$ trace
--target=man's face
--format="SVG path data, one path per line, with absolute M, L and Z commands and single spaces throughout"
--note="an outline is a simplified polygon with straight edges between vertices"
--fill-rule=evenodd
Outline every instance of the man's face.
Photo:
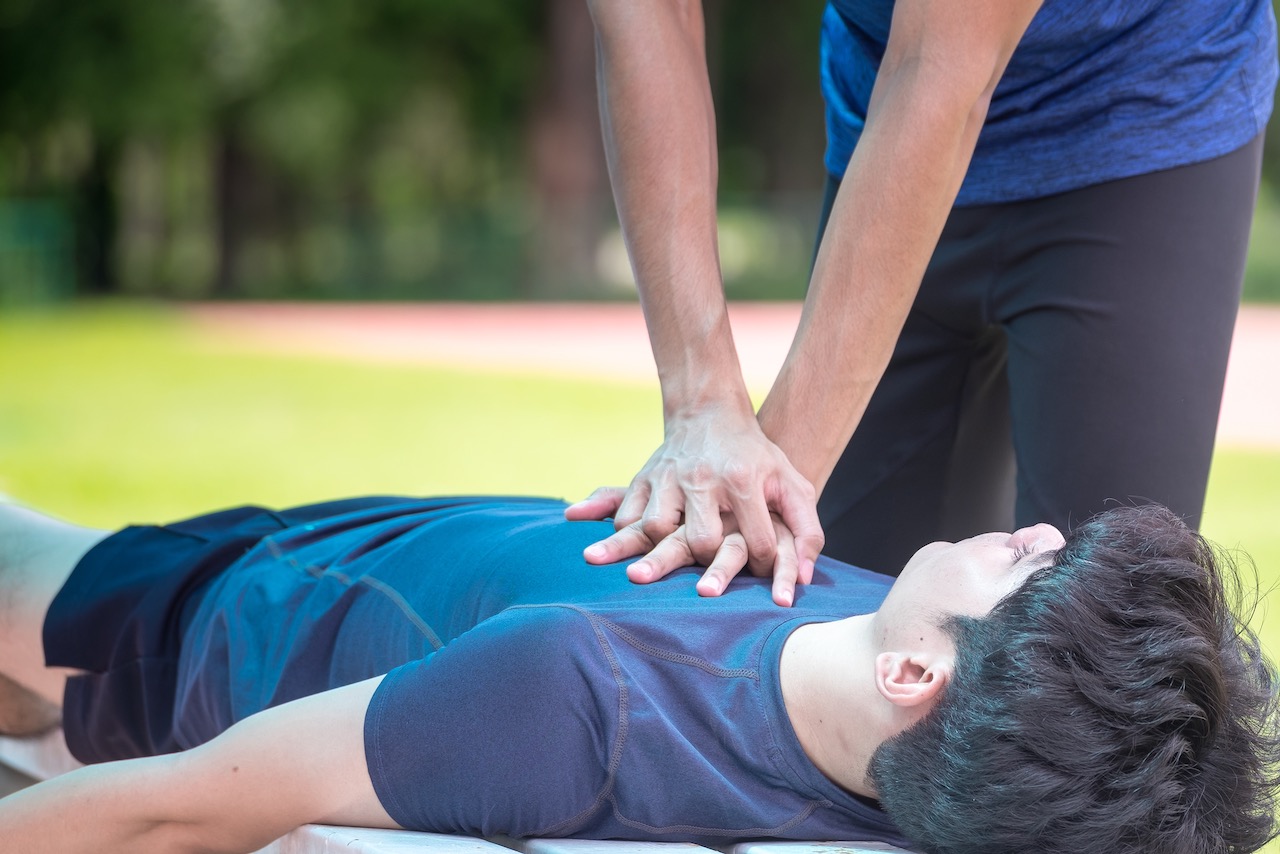
M 1042 523 L 1011 533 L 987 533 L 954 543 L 935 542 L 923 547 L 909 560 L 880 609 L 880 624 L 888 630 L 914 628 L 922 624 L 938 626 L 946 615 L 985 616 L 1002 598 L 1016 589 L 1036 569 L 1046 565 L 1049 553 L 1062 547 L 1065 538 L 1054 526 Z

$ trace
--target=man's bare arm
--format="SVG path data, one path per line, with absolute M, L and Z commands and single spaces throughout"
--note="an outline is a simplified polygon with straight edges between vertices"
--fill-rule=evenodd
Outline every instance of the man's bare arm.
M 7 853 L 81 852 L 133 854 L 187 852 L 252 852 L 297 827 L 310 822 L 395 827 L 378 801 L 368 775 L 363 746 L 363 714 L 381 677 L 293 702 L 249 717 L 207 744 L 184 753 L 89 766 L 22 791 L 0 801 L 0 835 Z
M 638 520 L 655 544 L 685 520 L 694 554 L 705 563 L 715 558 L 724 542 L 721 513 L 731 511 L 748 546 L 753 570 L 766 573 L 774 568 L 776 540 L 769 510 L 777 511 L 793 530 L 803 567 L 810 568 L 823 543 L 812 488 L 759 428 L 741 373 L 728 322 L 717 253 L 715 122 L 705 58 L 702 13 L 697 0 L 593 0 L 590 5 L 597 30 L 600 92 L 606 149 L 617 205 L 640 293 L 662 388 L 665 426 L 664 443 L 637 476 L 619 507 L 604 507 L 599 500 L 573 508 L 571 519 L 614 514 L 620 528 Z M 601 563 L 623 557 L 624 538 L 616 538 L 587 556 Z M 720 593 L 717 578 L 708 578 L 703 592 Z M 648 563 L 642 562 L 634 571 L 642 576 Z
M 758 417 L 767 433 L 820 492 L 858 422 L 884 370 L 969 163 L 994 90 L 1019 40 L 1040 6 L 1039 0 L 898 0 L 888 43 L 872 95 L 865 130 L 850 162 L 823 239 L 797 335 L 784 366 Z

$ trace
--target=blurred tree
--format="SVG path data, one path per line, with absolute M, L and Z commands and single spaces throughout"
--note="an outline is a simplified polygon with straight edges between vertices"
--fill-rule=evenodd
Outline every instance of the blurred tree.
M 825 143 L 825 129 L 818 74 L 820 22 L 825 0 L 805 0 L 789 3 L 729 4 L 721 0 L 705 0 L 721 148 L 721 183 L 727 192 L 741 196 L 772 197 L 808 188 L 821 188 L 824 173 L 822 159 Z
M 0 0 L 0 197 L 41 198 L 41 218 L 63 209 L 74 223 L 76 268 L 82 292 L 129 291 L 188 296 L 541 297 L 587 296 L 598 286 L 596 249 L 614 226 L 599 134 L 592 32 L 583 0 L 512 4 L 488 0 L 117 0 Z M 823 0 L 755 4 L 704 0 L 711 79 L 717 108 L 722 202 L 731 214 L 750 206 L 749 228 L 738 236 L 759 256 L 769 256 L 758 293 L 793 293 L 807 263 L 822 181 L 823 119 L 818 83 L 818 42 Z M 1267 139 L 1266 180 L 1280 182 L 1280 133 Z M 804 240 L 777 240 L 783 233 L 803 234 Z
M 528 290 L 532 296 L 580 296 L 597 278 L 595 267 L 596 248 L 609 220 L 609 197 L 595 81 L 594 32 L 584 0 L 548 0 L 545 42 L 548 54 L 540 76 L 537 107 L 532 114 L 529 148 L 532 183 L 537 201 L 537 238 L 534 242 L 534 271 Z
M 1264 141 L 1263 174 L 1263 179 L 1273 191 L 1280 190 L 1280 134 L 1274 130 L 1267 135 Z M 1276 18 L 1280 19 L 1280 0 L 1272 0 Z M 1280 103 L 1280 87 L 1278 85 L 1276 98 Z M 1272 125 L 1276 122 L 1273 116 Z
M 9 144 L 22 150 L 26 167 L 5 176 L 18 193 L 40 194 L 67 185 L 76 227 L 76 251 L 81 283 L 90 291 L 109 291 L 115 287 L 115 240 L 118 209 L 116 175 L 125 138 L 133 134 L 168 134 L 189 131 L 200 123 L 208 96 L 201 60 L 207 27 L 199 3 L 189 0 L 155 3 L 148 0 L 114 0 L 110 3 L 85 3 L 74 0 L 3 0 L 0 9 L 0 134 L 18 141 Z
M 0 191 L 9 195 L 65 195 L 74 217 L 81 286 L 92 293 L 118 289 L 123 265 L 129 290 L 228 296 L 269 294 L 581 296 L 595 284 L 595 248 L 611 223 L 596 104 L 592 31 L 582 0 L 513 5 L 472 0 L 166 0 L 116 0 L 106 5 L 62 0 L 0 0 L 0 169 Z M 751 196 L 818 183 L 822 127 L 815 80 L 819 0 L 796 7 L 735 7 L 709 0 L 707 13 L 724 154 L 723 185 L 729 195 Z M 144 261 L 122 265 L 115 249 L 144 244 L 147 250 L 125 252 Z
M 383 0 L 354 4 L 341 0 L 277 0 L 268 15 L 257 1 L 220 0 L 230 47 L 238 43 L 238 32 L 251 28 L 262 48 L 229 58 L 223 76 L 243 83 L 220 110 L 218 187 L 220 235 L 219 293 L 237 292 L 238 258 L 249 233 L 277 232 L 281 220 L 294 224 L 301 200 L 336 208 L 349 240 L 347 283 L 358 293 L 373 295 L 383 272 L 379 236 L 384 229 L 371 177 L 380 153 L 402 140 L 391 140 L 415 105 L 429 100 L 446 122 L 457 110 L 465 127 L 467 150 L 446 153 L 460 162 L 416 164 L 435 180 L 425 182 L 426 204 L 474 206 L 482 199 L 497 163 L 519 163 L 519 128 L 531 102 L 528 70 L 539 60 L 539 7 L 451 0 Z M 515 178 L 520 173 L 515 165 L 497 170 Z M 286 227 L 287 240 L 297 240 L 297 229 Z M 256 168 L 262 159 L 270 160 L 274 170 Z M 234 23 L 251 17 L 251 25 Z

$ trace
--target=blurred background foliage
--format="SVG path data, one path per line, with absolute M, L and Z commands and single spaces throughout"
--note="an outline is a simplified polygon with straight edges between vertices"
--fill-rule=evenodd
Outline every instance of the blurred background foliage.
M 181 298 L 529 299 L 630 297 L 630 273 L 614 219 L 599 136 L 592 28 L 582 0 L 508 4 L 482 0 L 112 0 L 0 0 L 0 301 L 29 303 L 74 295 L 126 294 Z M 823 120 L 817 81 L 817 42 L 822 0 L 734 5 L 706 0 L 710 64 L 720 123 L 723 259 L 730 296 L 789 298 L 803 293 L 822 180 Z M 1248 288 L 1251 296 L 1280 299 L 1280 218 L 1272 190 L 1280 174 L 1280 139 L 1272 136 Z

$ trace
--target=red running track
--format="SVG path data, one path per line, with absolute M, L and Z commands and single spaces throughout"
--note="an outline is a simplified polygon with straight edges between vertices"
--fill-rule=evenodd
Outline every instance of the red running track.
M 422 363 L 494 371 L 561 375 L 651 383 L 656 376 L 641 312 L 637 304 L 570 303 L 566 304 L 368 303 L 237 303 L 197 305 L 186 310 L 200 330 L 228 343 L 253 349 L 313 354 L 377 362 Z M 1280 448 L 1280 307 L 1245 306 L 1241 311 L 1235 334 L 1219 429 L 1219 443 L 1235 447 Z M 800 313 L 800 303 L 739 303 L 730 305 L 730 315 L 744 375 L 753 391 L 766 392 L 785 356 Z

